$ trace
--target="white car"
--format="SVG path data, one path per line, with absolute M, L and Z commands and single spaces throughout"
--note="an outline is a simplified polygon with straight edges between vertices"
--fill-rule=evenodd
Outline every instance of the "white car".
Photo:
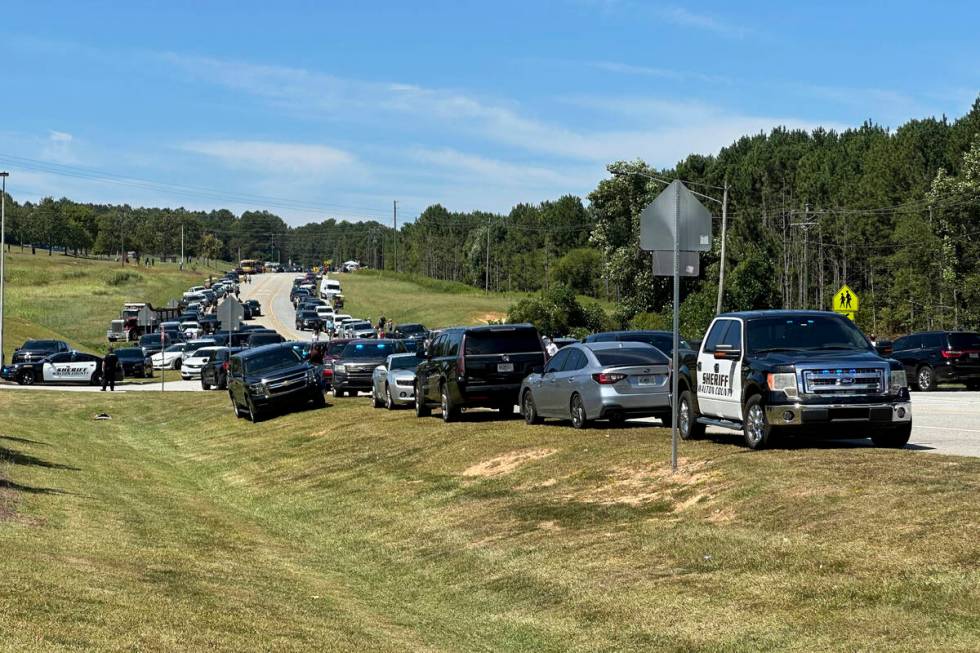
M 189 357 L 182 362 L 180 370 L 181 376 L 184 380 L 199 379 L 203 368 L 214 356 L 214 355 L 223 348 L 219 346 L 206 346 L 197 350 Z
M 315 308 L 317 314 L 321 319 L 330 318 L 334 318 L 334 309 L 330 306 L 324 305 L 320 305 Z
M 101 379 L 101 359 L 94 355 L 76 351 L 55 354 L 47 358 L 42 364 L 42 381 L 47 382 L 68 382 L 96 384 Z
M 414 404 L 414 389 L 417 367 L 421 359 L 413 352 L 403 354 L 394 354 L 387 357 L 385 364 L 377 366 L 374 370 L 372 376 L 372 396 L 374 407 L 379 408 L 383 405 L 390 411 L 398 406 Z
M 154 369 L 180 369 L 182 362 L 186 345 L 185 343 L 177 343 L 165 349 L 164 351 L 155 353 L 151 357 L 152 364 Z
M 181 323 L 180 328 L 186 338 L 191 339 L 195 339 L 200 337 L 202 329 L 199 323 L 195 321 L 186 321 Z

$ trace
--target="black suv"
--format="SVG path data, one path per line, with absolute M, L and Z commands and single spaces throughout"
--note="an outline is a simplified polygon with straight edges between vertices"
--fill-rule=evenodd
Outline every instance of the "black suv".
M 147 378 L 153 376 L 153 369 L 150 357 L 141 347 L 128 347 L 114 350 L 121 365 L 123 377 L 130 377 Z
M 228 393 L 237 417 L 247 417 L 254 422 L 259 421 L 267 410 L 275 405 L 296 404 L 311 402 L 317 407 L 325 406 L 325 402 L 313 369 L 308 362 L 302 360 L 290 345 L 286 343 L 256 348 L 231 356 L 227 377 Z
M 334 397 L 342 397 L 346 394 L 356 395 L 359 391 L 371 392 L 373 385 L 373 371 L 379 365 L 384 364 L 388 355 L 403 353 L 407 351 L 402 341 L 395 339 L 358 339 L 348 342 L 338 357 L 332 361 L 332 389 Z
M 203 390 L 217 389 L 222 390 L 227 389 L 228 381 L 228 372 L 231 356 L 232 356 L 244 350 L 240 348 L 229 348 L 225 347 L 215 352 L 212 358 L 201 368 L 201 384 Z
M 441 406 L 443 420 L 452 421 L 458 418 L 461 407 L 486 407 L 495 408 L 506 414 L 512 413 L 517 402 L 522 380 L 531 373 L 543 371 L 546 356 L 542 340 L 537 330 L 530 324 L 459 327 L 441 330 L 425 350 L 416 375 L 416 413 L 418 417 L 429 416 L 433 405 Z
M 296 312 L 295 326 L 297 330 L 313 330 L 317 328 L 322 328 L 322 320 L 316 312 L 315 310 L 300 310 Z
M 59 340 L 27 340 L 22 346 L 14 350 L 11 360 L 12 364 L 38 361 L 56 353 L 67 352 L 71 350 L 66 342 Z
M 959 332 L 936 331 L 916 333 L 897 339 L 893 344 L 892 357 L 898 360 L 904 365 L 906 372 L 914 387 L 922 391 L 933 391 L 940 383 L 963 383 L 971 390 L 980 390 L 980 334 L 973 332 Z
M 253 317 L 262 315 L 260 302 L 255 299 L 249 299 L 244 302 L 244 305 L 249 307 L 251 314 Z
M 830 312 L 773 310 L 724 313 L 714 319 L 702 343 L 693 379 L 679 376 L 678 429 L 683 439 L 703 436 L 706 424 L 742 432 L 746 445 L 753 450 L 766 447 L 778 435 L 806 434 L 829 438 L 871 438 L 878 447 L 904 447 L 910 438 L 912 422 L 910 398 L 905 371 L 899 361 L 881 357 L 863 333 L 847 318 Z

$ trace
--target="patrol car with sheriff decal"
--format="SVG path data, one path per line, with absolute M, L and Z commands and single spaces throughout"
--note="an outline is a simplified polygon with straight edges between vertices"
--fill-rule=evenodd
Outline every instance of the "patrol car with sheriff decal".
M 17 382 L 22 385 L 32 385 L 39 382 L 52 383 L 82 383 L 97 384 L 101 382 L 102 359 L 96 355 L 75 351 L 69 351 L 53 354 L 39 361 L 19 362 L 3 367 L 0 376 L 5 379 Z M 116 378 L 121 378 L 121 370 L 117 369 Z
M 902 448 L 910 438 L 912 423 L 910 397 L 905 371 L 900 362 L 882 357 L 856 325 L 843 316 L 829 312 L 773 310 L 728 313 L 715 317 L 698 352 L 696 368 L 681 386 L 678 410 L 678 429 L 684 439 L 702 437 L 707 425 L 742 431 L 747 447 L 760 450 L 780 435 L 804 434 L 840 438 L 870 438 L 877 446 Z

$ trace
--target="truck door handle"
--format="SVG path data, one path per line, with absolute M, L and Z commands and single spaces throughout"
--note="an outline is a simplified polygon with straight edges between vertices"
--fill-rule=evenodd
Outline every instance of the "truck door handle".
M 700 371 L 701 371 L 702 367 L 702 365 L 700 361 L 697 364 L 697 370 Z

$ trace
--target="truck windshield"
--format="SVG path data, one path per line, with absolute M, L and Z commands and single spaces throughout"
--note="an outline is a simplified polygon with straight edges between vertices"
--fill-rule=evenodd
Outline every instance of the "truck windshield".
M 292 348 L 282 347 L 249 358 L 245 360 L 244 365 L 245 369 L 248 374 L 256 374 L 275 369 L 295 366 L 301 362 L 301 357 Z
M 854 350 L 867 351 L 871 350 L 870 344 L 858 328 L 844 318 L 815 316 L 803 317 L 775 317 L 750 320 L 747 325 L 747 343 L 750 353 L 760 353 L 771 351 Z

